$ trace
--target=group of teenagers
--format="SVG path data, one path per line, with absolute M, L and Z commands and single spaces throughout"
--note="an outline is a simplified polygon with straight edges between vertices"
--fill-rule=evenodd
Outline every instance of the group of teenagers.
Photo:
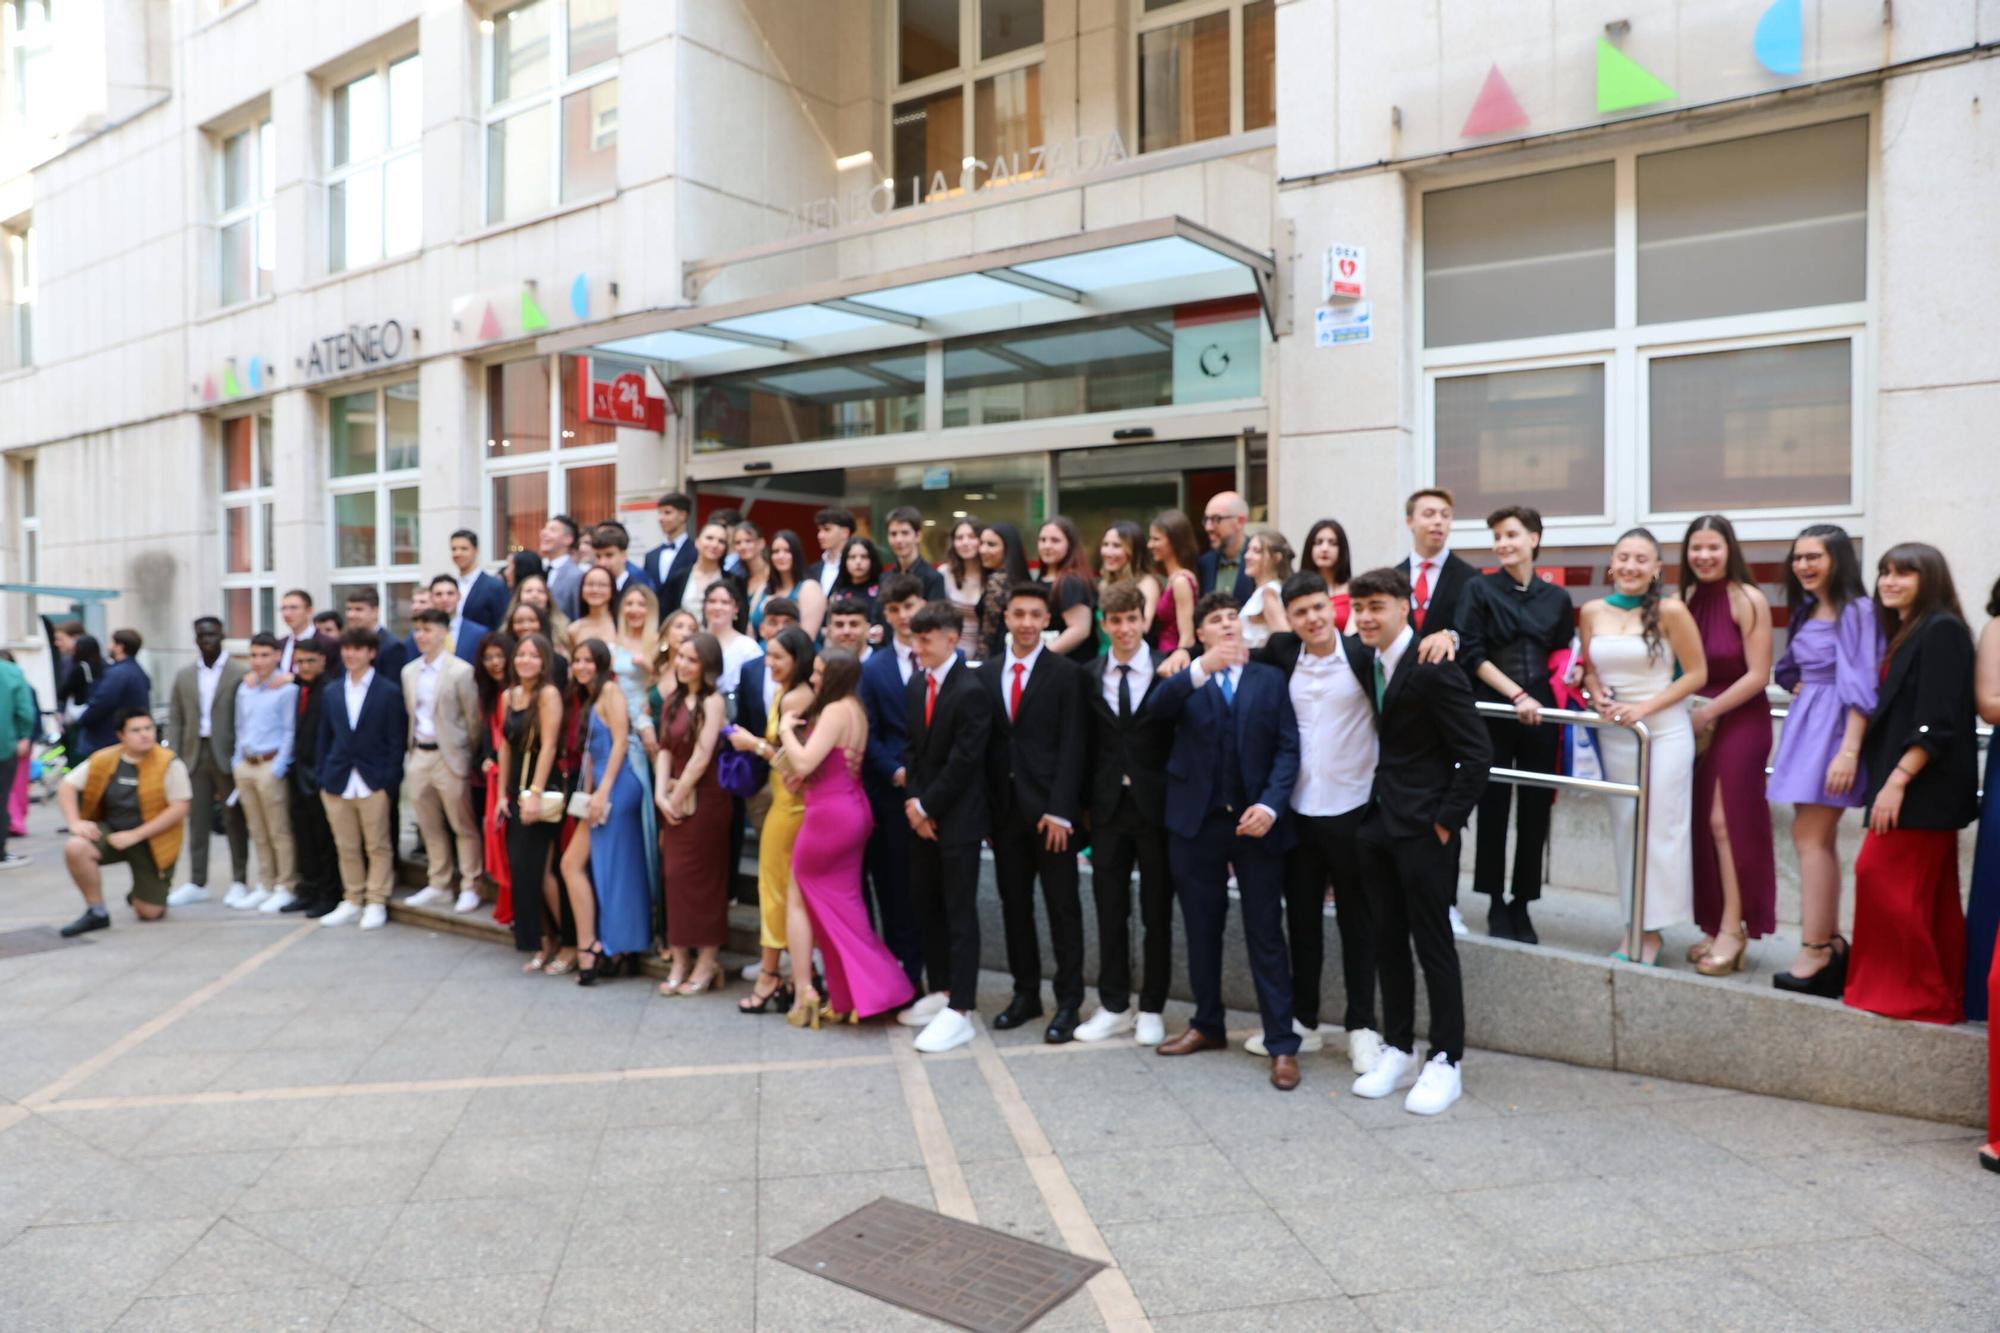
M 991 848 L 1014 994 L 992 1024 L 1020 1028 L 1044 1018 L 1038 898 L 1053 949 L 1051 1043 L 1132 1035 L 1167 1057 L 1225 1048 L 1221 953 L 1231 891 L 1238 897 L 1262 1029 L 1247 1042 L 1281 1090 L 1299 1085 L 1298 1054 L 1322 1048 L 1323 907 L 1334 905 L 1346 988 L 1341 1022 L 1356 1092 L 1435 1115 L 1460 1096 L 1465 1017 L 1455 941 L 1461 832 L 1479 812 L 1474 878 L 1493 935 L 1532 944 L 1553 792 L 1487 780 L 1489 766 L 1556 772 L 1564 749 L 1543 708 L 1587 706 L 1607 720 L 1594 745 L 1607 778 L 1636 780 L 1646 726 L 1650 798 L 1640 964 L 1659 965 L 1663 929 L 1694 919 L 1703 935 L 1687 957 L 1703 973 L 1729 973 L 1776 920 L 1770 801 L 1794 804 L 1805 943 L 1776 983 L 1902 1017 L 1948 1022 L 1982 1010 L 2000 899 L 2000 849 L 1981 846 L 1969 938 L 1957 885 L 1956 832 L 1978 816 L 1975 714 L 2000 715 L 2000 638 L 1989 625 L 1976 653 L 1942 556 L 1918 543 L 1884 552 L 1872 596 L 1844 531 L 1809 527 L 1788 555 L 1788 647 L 1773 666 L 1773 617 L 1725 517 L 1697 518 L 1683 538 L 1678 597 L 1665 593 L 1660 544 L 1642 528 L 1615 543 L 1607 595 L 1581 606 L 1537 571 L 1542 519 L 1525 505 L 1495 510 L 1488 572 L 1449 552 L 1453 496 L 1427 487 L 1405 501 L 1410 553 L 1400 564 L 1355 574 L 1344 527 L 1321 519 L 1299 550 L 1223 491 L 1196 524 L 1178 510 L 1109 526 L 1092 560 L 1074 523 L 1053 516 L 1035 532 L 1036 573 L 1014 524 L 957 519 L 935 567 L 922 556 L 922 513 L 892 509 L 882 552 L 839 507 L 815 515 L 816 559 L 798 536 L 723 510 L 697 526 L 686 494 L 659 502 L 663 542 L 634 562 L 623 526 L 554 519 L 496 575 L 480 567 L 475 533 L 452 535 L 453 571 L 422 588 L 409 639 L 390 636 L 372 588 L 354 589 L 337 620 L 297 590 L 280 600 L 287 633 L 253 638 L 247 670 L 222 654 L 219 622 L 196 623 L 198 655 L 171 690 L 171 754 L 152 758 L 151 716 L 100 697 L 137 648 L 136 637 L 73 703 L 79 735 L 111 718 L 116 736 L 65 780 L 68 859 L 88 907 L 70 931 L 108 926 L 97 878 L 104 861 L 131 861 L 139 915 L 207 898 L 207 837 L 191 838 L 189 882 L 167 891 L 183 820 L 223 801 L 235 876 L 226 903 L 372 929 L 386 921 L 399 804 L 415 813 L 430 877 L 415 903 L 480 911 L 490 882 L 530 972 L 593 984 L 661 945 L 670 997 L 720 988 L 735 867 L 754 832 L 761 955 L 740 1008 L 809 1026 L 894 1013 L 928 1053 L 972 1041 L 979 961 L 981 847 Z M 1839 934 L 1838 821 L 1848 806 L 1868 810 L 1850 942 Z M 1164 1029 L 1177 902 L 1196 1009 L 1184 1032 Z M 1097 1008 L 1086 1017 L 1081 858 L 1087 858 L 1098 935 Z M 1635 822 L 1628 802 L 1613 803 L 1619 870 L 1630 900 Z M 1774 756 L 1766 684 L 1795 692 Z M 1429 1046 L 1417 1059 L 1413 999 L 1419 970 L 1428 993 Z M 73 664 L 95 645 L 58 642 Z

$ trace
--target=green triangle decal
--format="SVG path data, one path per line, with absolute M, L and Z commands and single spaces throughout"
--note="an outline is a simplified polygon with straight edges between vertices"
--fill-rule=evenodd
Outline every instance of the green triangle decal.
M 1677 96 L 1671 88 L 1604 38 L 1597 38 L 1597 111 L 1606 114 L 1673 99 Z
M 234 360 L 226 361 L 222 386 L 222 393 L 225 398 L 233 398 L 242 395 L 242 388 L 237 376 Z
M 520 316 L 523 333 L 547 328 L 550 323 L 536 301 L 531 290 L 524 288 L 521 294 Z

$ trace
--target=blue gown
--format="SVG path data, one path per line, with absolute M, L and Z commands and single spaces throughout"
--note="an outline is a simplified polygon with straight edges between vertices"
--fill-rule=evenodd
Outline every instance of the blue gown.
M 597 934 L 606 955 L 642 953 L 650 948 L 652 933 L 651 905 L 653 893 L 643 812 L 652 804 L 650 795 L 629 764 L 620 767 L 610 788 L 610 816 L 605 824 L 591 830 L 589 866 L 597 902 Z M 587 746 L 595 791 L 604 785 L 612 747 L 612 736 L 603 721 L 592 709 Z
M 1988 1022 L 1988 976 L 1996 946 L 1996 932 L 2000 932 L 2000 744 L 1991 744 L 1988 749 L 1983 797 L 1967 912 L 1967 967 L 1964 1005 L 1967 1020 Z

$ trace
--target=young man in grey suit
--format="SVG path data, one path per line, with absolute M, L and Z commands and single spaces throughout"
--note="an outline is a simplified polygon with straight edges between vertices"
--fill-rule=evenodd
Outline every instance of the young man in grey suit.
M 473 667 L 446 649 L 451 617 L 435 607 L 416 614 L 413 632 L 420 655 L 402 668 L 400 683 L 408 722 L 404 792 L 417 818 L 428 861 L 428 885 L 408 900 L 413 907 L 451 904 L 455 844 L 459 887 L 454 910 L 465 914 L 481 906 L 480 882 L 483 869 L 482 835 L 469 795 L 476 743 L 482 723 Z
M 169 748 L 182 760 L 191 778 L 192 799 L 187 828 L 189 879 L 167 896 L 170 907 L 208 901 L 208 869 L 214 806 L 222 802 L 232 874 L 224 902 L 235 909 L 256 906 L 265 895 L 245 882 L 249 853 L 247 824 L 240 808 L 228 800 L 233 792 L 232 760 L 235 747 L 235 692 L 247 671 L 223 652 L 224 626 L 218 618 L 204 615 L 192 624 L 198 659 L 176 674 L 170 693 Z

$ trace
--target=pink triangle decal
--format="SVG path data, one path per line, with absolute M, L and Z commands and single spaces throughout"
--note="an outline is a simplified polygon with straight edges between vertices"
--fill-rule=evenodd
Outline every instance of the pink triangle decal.
M 486 306 L 478 334 L 479 341 L 487 341 L 497 339 L 502 336 L 502 330 L 493 306 L 489 301 Z
M 217 400 L 218 394 L 217 385 L 214 377 L 211 372 L 204 379 L 202 390 L 202 401 L 207 402 L 213 402 Z
M 1461 136 L 1466 138 L 1486 136 L 1524 128 L 1529 124 L 1529 118 L 1519 103 L 1511 87 L 1495 63 L 1491 67 L 1461 131 Z

